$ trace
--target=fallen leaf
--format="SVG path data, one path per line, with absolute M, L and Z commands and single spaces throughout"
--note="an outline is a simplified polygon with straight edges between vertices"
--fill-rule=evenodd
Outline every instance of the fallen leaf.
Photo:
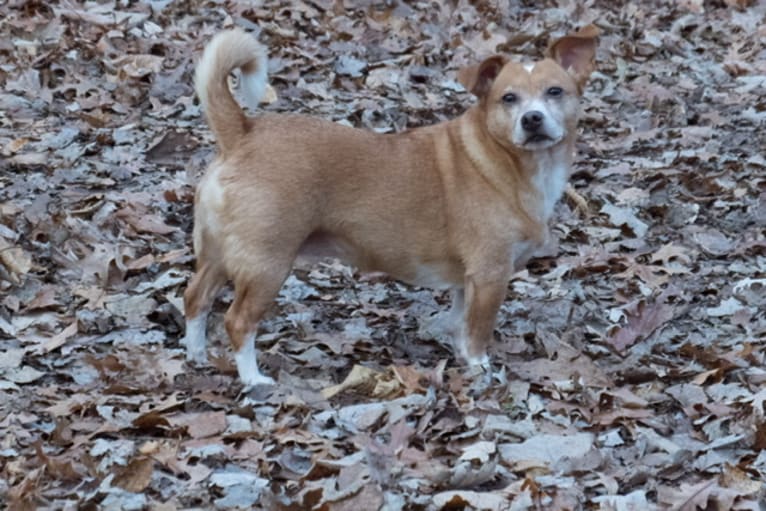
M 501 511 L 509 508 L 508 506 L 509 502 L 506 496 L 487 492 L 467 491 L 458 491 L 452 490 L 435 494 L 431 502 L 438 509 L 465 509 L 467 505 L 472 509 L 487 511 Z
M 46 341 L 41 347 L 44 352 L 48 353 L 64 345 L 68 339 L 77 334 L 78 330 L 78 324 L 75 320 L 60 332 Z
M 541 467 L 546 467 L 555 463 L 563 458 L 575 459 L 583 456 L 594 447 L 595 437 L 589 433 L 579 433 L 571 435 L 540 434 L 517 444 L 507 443 L 498 445 L 498 450 L 503 461 L 512 466 L 530 467 L 534 466 Z
M 28 273 L 32 268 L 32 258 L 21 248 L 13 245 L 6 241 L 4 238 L 0 237 L 0 262 L 7 270 L 14 283 L 20 283 L 22 277 Z
M 342 383 L 327 388 L 322 390 L 322 394 L 327 400 L 342 392 L 349 390 L 379 398 L 388 397 L 398 394 L 401 390 L 401 384 L 389 372 L 381 372 L 359 365 L 355 365 Z
M 119 68 L 119 75 L 122 80 L 127 77 L 134 78 L 142 78 L 151 74 L 157 73 L 161 70 L 164 59 L 162 56 L 154 55 L 127 55 L 111 63 L 111 65 Z
M 120 468 L 115 475 L 112 484 L 125 490 L 134 493 L 143 492 L 150 484 L 153 472 L 154 461 L 151 457 L 142 457 L 135 458 L 129 462 L 127 466 Z
M 642 238 L 646 233 L 649 227 L 647 224 L 636 217 L 628 208 L 615 206 L 610 204 L 605 204 L 601 209 L 601 213 L 606 214 L 609 218 L 611 224 L 617 227 L 625 225 L 631 230 L 635 237 Z
M 616 349 L 621 352 L 641 340 L 645 340 L 675 316 L 675 308 L 663 302 L 662 297 L 658 297 L 658 299 L 652 303 L 648 304 L 643 301 L 638 303 L 634 312 L 629 313 L 627 323 L 606 338 L 606 341 Z
M 203 412 L 199 413 L 190 413 L 172 417 L 172 425 L 185 426 L 189 434 L 193 438 L 204 438 L 209 437 L 223 433 L 227 429 L 226 412 Z
M 678 487 L 673 487 L 663 486 L 658 489 L 658 503 L 680 511 L 695 511 L 698 509 L 707 509 L 710 502 L 719 509 L 731 509 L 737 494 L 735 491 L 721 487 L 716 479 L 709 479 L 711 480 L 702 481 L 697 484 L 682 484 Z
M 716 307 L 707 308 L 706 311 L 709 316 L 716 317 L 732 316 L 742 309 L 749 309 L 735 297 L 731 297 L 724 300 Z

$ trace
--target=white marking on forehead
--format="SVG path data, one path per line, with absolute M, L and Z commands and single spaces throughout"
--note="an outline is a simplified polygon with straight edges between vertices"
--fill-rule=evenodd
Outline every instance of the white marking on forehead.
M 534 68 L 536 63 L 532 62 L 530 63 L 524 63 L 523 66 L 526 71 L 531 74 Z

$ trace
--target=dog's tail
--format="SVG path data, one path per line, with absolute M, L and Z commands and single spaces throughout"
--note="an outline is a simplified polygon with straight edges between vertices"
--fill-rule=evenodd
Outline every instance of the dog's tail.
M 235 29 L 219 33 L 207 45 L 195 72 L 195 88 L 211 128 L 224 155 L 240 145 L 241 140 L 248 130 L 247 117 L 233 96 L 228 84 L 229 75 L 235 69 L 241 69 L 240 87 L 249 106 L 256 107 L 264 95 L 268 84 L 267 77 L 268 60 L 265 47 L 241 29 Z

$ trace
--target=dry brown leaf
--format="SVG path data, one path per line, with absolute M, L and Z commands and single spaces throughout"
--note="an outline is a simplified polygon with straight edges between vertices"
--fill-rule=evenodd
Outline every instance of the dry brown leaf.
M 172 425 L 186 426 L 188 434 L 193 438 L 204 438 L 209 437 L 223 433 L 227 427 L 226 416 L 225 412 L 202 412 L 198 413 L 191 413 L 178 415 L 172 417 Z
M 391 369 L 399 382 L 405 387 L 408 392 L 422 392 L 426 390 L 421 383 L 427 376 L 422 373 L 414 366 L 391 366 Z
M 78 481 L 82 479 L 83 475 L 76 470 L 73 465 L 73 460 L 62 459 L 64 457 L 50 457 L 44 453 L 41 440 L 35 443 L 35 450 L 38 458 L 45 466 L 49 474 L 60 480 L 67 481 Z
M 160 218 L 157 215 L 149 213 L 143 207 L 139 208 L 132 206 L 128 206 L 116 212 L 116 217 L 122 219 L 133 227 L 138 233 L 165 234 L 169 234 L 176 231 L 176 228 L 168 225 Z
M 3 150 L 4 155 L 7 156 L 11 155 L 17 152 L 23 148 L 31 140 L 28 138 L 18 138 L 7 143 Z
M 64 345 L 68 339 L 77 334 L 78 330 L 78 322 L 75 320 L 60 332 L 46 341 L 41 347 L 41 350 L 47 353 L 52 351 Z
M 573 204 L 577 213 L 583 216 L 588 215 L 590 209 L 587 200 L 579 194 L 575 188 L 571 184 L 566 187 L 565 191 L 565 195 L 568 200 Z
M 380 372 L 364 366 L 355 365 L 342 383 L 328 387 L 322 390 L 322 394 L 327 400 L 342 392 L 349 390 L 379 398 L 391 397 L 401 392 L 402 387 L 399 381 L 389 372 Z
M 29 272 L 32 268 L 32 259 L 30 255 L 25 252 L 22 248 L 13 245 L 0 236 L 0 262 L 7 270 L 11 278 L 17 284 L 21 282 L 21 278 Z
M 154 462 L 153 458 L 140 456 L 130 461 L 127 466 L 120 468 L 115 475 L 112 484 L 121 488 L 127 491 L 136 493 L 144 491 L 150 484 L 153 472 Z
M 508 496 L 494 493 L 463 490 L 451 490 L 434 495 L 432 502 L 440 510 L 465 509 L 468 505 L 470 509 L 479 509 L 487 511 L 501 511 L 509 508 Z
M 157 55 L 131 55 L 121 58 L 111 64 L 119 68 L 119 76 L 121 80 L 127 77 L 134 78 L 141 78 L 151 74 L 158 73 L 162 68 L 164 58 Z
M 37 292 L 32 300 L 25 305 L 24 309 L 27 311 L 38 310 L 50 308 L 54 308 L 60 304 L 60 302 L 56 295 L 56 286 L 45 286 Z
M 674 317 L 676 308 L 663 302 L 663 296 L 659 296 L 655 302 L 648 304 L 643 301 L 638 303 L 635 310 L 628 314 L 628 319 L 626 324 L 616 330 L 616 332 L 607 337 L 606 341 L 618 351 L 622 352 L 640 340 L 645 340 L 666 323 Z
M 677 487 L 662 486 L 658 490 L 658 503 L 679 511 L 695 511 L 699 509 L 705 509 L 712 505 L 717 509 L 731 509 L 734 501 L 738 495 L 736 491 L 720 486 L 716 478 L 693 484 L 682 484 Z
M 697 385 L 703 385 L 708 382 L 708 380 L 720 381 L 721 377 L 722 377 L 725 370 L 721 368 L 705 371 L 695 376 L 692 380 L 693 383 Z
M 755 4 L 755 0 L 723 0 L 726 5 L 740 9 L 744 9 L 751 6 Z
M 380 509 L 384 502 L 382 493 L 377 484 L 367 484 L 360 491 L 349 498 L 333 502 L 327 506 L 330 511 L 355 511 Z
M 221 10 L 199 2 L 104 2 L 0 2 L 0 196 L 0 274 L 0 499 L 10 510 L 99 506 L 118 509 L 189 507 L 291 510 L 464 507 L 473 509 L 680 508 L 758 509 L 764 498 L 756 475 L 766 472 L 765 412 L 763 258 L 766 254 L 766 159 L 763 154 L 762 60 L 766 4 L 750 0 L 643 2 L 556 2 L 543 10 L 529 2 L 509 10 L 494 2 L 368 2 L 337 1 L 229 3 Z M 183 295 L 194 261 L 192 242 L 194 187 L 217 150 L 193 89 L 194 64 L 204 43 L 223 27 L 243 26 L 268 46 L 271 84 L 253 118 L 290 111 L 384 132 L 398 132 L 452 118 L 477 103 L 454 80 L 455 70 L 495 51 L 518 50 L 521 62 L 538 57 L 550 37 L 595 22 L 603 34 L 595 72 L 585 89 L 571 184 L 563 200 L 580 203 L 569 191 L 588 189 L 588 206 L 602 215 L 559 214 L 551 223 L 551 248 L 515 276 L 499 316 L 491 355 L 493 372 L 481 387 L 449 348 L 422 334 L 422 321 L 449 308 L 446 293 L 406 286 L 383 275 L 364 276 L 338 261 L 302 266 L 292 275 L 274 309 L 259 325 L 259 361 L 281 384 L 266 391 L 241 393 L 223 319 L 232 294 L 228 288 L 212 308 L 207 332 L 210 361 L 222 369 L 189 366 L 183 356 Z M 134 493 L 94 484 L 136 462 L 149 474 Z M 329 403 L 319 392 L 354 372 L 354 365 L 377 369 L 338 391 Z M 628 345 L 650 334 L 655 337 L 623 358 L 600 338 Z M 664 299 L 653 295 L 668 287 L 684 290 Z M 508 444 L 523 452 L 508 464 Z M 663 324 L 663 305 L 677 309 Z M 165 472 L 151 474 L 149 457 Z
M 695 13 L 699 13 L 700 14 L 705 12 L 704 4 L 704 0 L 677 0 L 678 4 L 683 8 Z
M 624 420 L 638 419 L 638 420 L 651 418 L 654 414 L 650 409 L 639 409 L 622 407 L 609 411 L 595 414 L 593 420 L 597 423 L 603 426 L 610 426 Z
M 140 429 L 150 430 L 156 428 L 166 428 L 170 426 L 170 422 L 162 413 L 155 411 L 150 411 L 138 417 L 132 421 L 133 426 Z
M 755 495 L 766 496 L 766 490 L 762 481 L 754 478 L 740 467 L 726 463 L 720 476 L 720 482 L 721 486 L 734 490 L 741 496 L 746 496 Z
M 8 491 L 8 501 L 12 509 L 22 511 L 35 511 L 39 509 L 37 502 L 39 497 L 38 494 L 39 490 L 38 486 L 44 473 L 45 468 L 35 468 L 28 472 L 21 481 Z

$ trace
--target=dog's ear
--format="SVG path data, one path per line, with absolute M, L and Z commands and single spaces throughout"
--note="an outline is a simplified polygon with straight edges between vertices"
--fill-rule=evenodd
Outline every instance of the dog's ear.
M 461 69 L 458 73 L 458 80 L 466 89 L 476 96 L 480 98 L 484 97 L 489 91 L 495 79 L 507 61 L 505 57 L 499 55 L 495 55 L 484 60 L 481 64 Z
M 595 69 L 595 57 L 598 39 L 600 31 L 595 25 L 590 24 L 577 31 L 552 42 L 549 46 L 546 55 L 554 60 L 574 77 L 580 88 L 584 85 L 591 72 Z

